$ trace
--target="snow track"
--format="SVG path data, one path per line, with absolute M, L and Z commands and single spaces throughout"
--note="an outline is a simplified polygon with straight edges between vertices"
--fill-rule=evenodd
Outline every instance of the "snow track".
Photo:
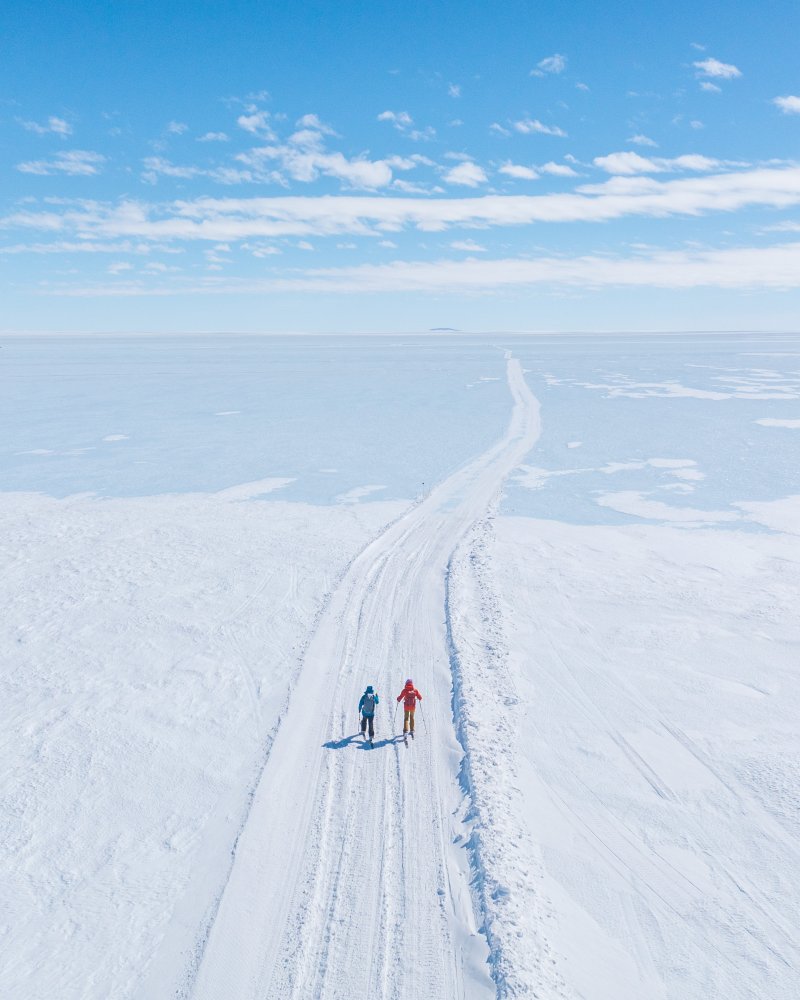
M 353 995 L 399 1000 L 414 996 L 475 999 L 495 995 L 486 967 L 487 946 L 475 923 L 463 853 L 453 846 L 463 800 L 457 779 L 461 750 L 455 738 L 451 708 L 452 686 L 444 623 L 444 577 L 450 558 L 461 540 L 487 512 L 507 476 L 533 446 L 539 434 L 539 406 L 524 381 L 520 362 L 507 356 L 507 377 L 514 405 L 507 433 L 493 447 L 444 481 L 361 553 L 338 586 L 314 633 L 254 796 L 247 822 L 237 842 L 234 862 L 190 992 L 196 1000 L 315 998 L 326 1000 Z M 416 740 L 406 749 L 392 724 L 396 695 L 409 675 L 424 695 L 425 726 L 418 710 Z M 357 734 L 357 701 L 366 683 L 374 683 L 381 697 L 374 749 L 366 748 Z

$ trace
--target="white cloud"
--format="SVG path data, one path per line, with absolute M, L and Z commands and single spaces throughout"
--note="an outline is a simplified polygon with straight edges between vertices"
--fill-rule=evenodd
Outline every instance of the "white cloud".
M 164 203 L 124 200 L 112 204 L 93 201 L 67 201 L 47 204 L 41 211 L 27 206 L 0 219 L 0 230 L 44 231 L 64 239 L 153 241 L 160 243 L 193 241 L 235 242 L 286 237 L 386 235 L 409 228 L 425 232 L 440 232 L 455 228 L 516 227 L 538 223 L 603 222 L 629 217 L 695 216 L 717 212 L 729 213 L 755 206 L 784 210 L 800 206 L 800 165 L 754 168 L 668 179 L 620 175 L 573 191 L 535 195 L 486 195 L 478 197 L 376 197 L 347 195 L 307 197 L 200 198 Z
M 408 194 L 429 195 L 433 193 L 443 191 L 438 187 L 430 187 L 422 184 L 411 182 L 399 178 L 395 178 L 391 184 L 392 190 L 397 190 Z
M 490 131 L 494 132 L 501 135 L 505 137 L 509 137 L 512 133 L 502 125 L 494 121 L 489 127 Z
M 46 243 L 16 244 L 0 246 L 0 254 L 7 255 L 16 255 L 25 253 L 42 254 L 107 253 L 130 253 L 146 255 L 155 250 L 174 253 L 179 253 L 183 251 L 147 243 L 134 243 L 130 241 L 114 242 L 101 242 L 86 240 L 77 240 L 71 241 L 62 240 L 54 242 Z
M 553 176 L 568 177 L 574 177 L 578 176 L 575 170 L 567 164 L 561 164 L 550 161 L 539 167 L 540 171 Z
M 166 132 L 169 134 L 173 134 L 178 135 L 183 134 L 188 131 L 188 126 L 187 124 L 175 121 L 170 121 L 166 127 Z
M 230 140 L 227 134 L 223 132 L 208 132 L 198 138 L 197 141 L 202 142 L 226 142 Z
M 532 180 L 538 179 L 539 173 L 533 168 L 515 164 L 509 162 L 499 168 L 500 173 L 517 179 Z
M 702 130 L 705 126 L 703 122 L 698 120 L 691 120 L 689 123 L 691 129 L 697 130 Z
M 575 84 L 575 88 L 585 92 L 589 92 L 591 90 L 587 84 L 580 82 Z
M 450 243 L 450 248 L 460 251 L 475 253 L 483 253 L 487 252 L 487 248 L 471 239 L 465 240 L 458 240 Z
M 512 123 L 514 129 L 523 134 L 528 134 L 537 133 L 560 137 L 566 137 L 567 133 L 557 126 L 549 126 L 536 119 L 526 118 Z
M 450 83 L 448 86 L 448 95 L 453 98 L 457 98 L 461 97 L 461 86 L 457 84 Z
M 142 179 L 151 184 L 156 184 L 159 176 L 181 179 L 191 179 L 199 177 L 206 177 L 219 183 L 229 185 L 270 179 L 263 176 L 256 176 L 251 170 L 242 170 L 230 167 L 221 167 L 208 169 L 194 166 L 176 165 L 161 157 L 148 157 L 143 160 L 144 170 L 142 174 Z
M 594 164 L 612 174 L 632 175 L 644 173 L 659 172 L 663 169 L 657 166 L 653 160 L 643 157 L 637 153 L 629 151 L 624 151 L 593 158 Z
M 408 138 L 415 141 L 432 139 L 435 135 L 435 131 L 432 127 L 428 126 L 423 129 L 415 128 L 412 117 L 405 111 L 396 112 L 387 110 L 381 113 L 377 116 L 377 120 L 381 122 L 389 122 L 399 131 Z
M 775 105 L 783 112 L 787 114 L 800 114 L 800 97 L 788 95 L 774 98 L 772 102 Z
M 792 221 L 785 221 L 777 224 L 764 227 L 762 232 L 795 232 L 800 233 L 800 222 Z
M 50 160 L 29 161 L 18 164 L 17 169 L 24 173 L 46 176 L 60 173 L 72 176 L 86 176 L 98 174 L 106 161 L 106 157 L 96 152 L 80 150 L 59 152 Z
M 565 56 L 557 53 L 541 60 L 537 65 L 536 69 L 531 71 L 531 76 L 543 76 L 546 74 L 560 74 L 565 69 L 567 60 Z
M 658 144 L 653 140 L 647 136 L 642 134 L 637 134 L 628 138 L 628 142 L 634 144 L 645 147 L 657 148 Z
M 111 274 L 117 274 L 129 271 L 133 269 L 133 265 L 128 262 L 117 262 L 110 264 L 107 268 L 107 272 Z
M 255 258 L 263 258 L 269 256 L 278 255 L 282 254 L 282 250 L 274 245 L 266 244 L 257 244 L 245 242 L 241 245 L 243 250 L 249 251 Z
M 384 160 L 371 161 L 365 158 L 348 159 L 340 152 L 327 152 L 309 145 L 300 145 L 296 143 L 291 145 L 272 146 L 256 148 L 247 153 L 239 154 L 236 159 L 255 170 L 258 177 L 263 177 L 269 173 L 265 168 L 265 163 L 276 160 L 283 171 L 296 181 L 307 183 L 317 180 L 320 175 L 335 178 L 354 188 L 374 189 L 386 186 L 392 182 L 392 167 Z
M 237 119 L 237 124 L 246 132 L 271 140 L 275 138 L 275 134 L 269 124 L 270 115 L 267 111 L 253 109 L 247 113 L 240 115 Z
M 700 89 L 707 92 L 716 93 L 722 93 L 721 88 L 717 85 L 708 80 L 704 80 L 700 82 Z
M 418 162 L 416 157 L 405 157 L 394 155 L 384 159 L 385 163 L 395 170 L 407 171 L 415 168 Z
M 398 130 L 403 130 L 409 128 L 413 125 L 413 120 L 409 114 L 405 111 L 395 112 L 387 110 L 381 113 L 377 116 L 377 121 L 382 122 L 387 121 L 392 123 Z
M 330 136 L 336 136 L 337 134 L 332 127 L 321 121 L 316 114 L 310 113 L 302 116 L 296 123 L 297 129 L 307 129 L 314 130 L 322 134 Z
M 73 129 L 70 123 L 63 119 L 55 116 L 50 116 L 45 124 L 41 124 L 33 121 L 21 121 L 20 123 L 26 130 L 41 135 L 50 134 L 54 134 L 62 136 L 68 136 L 72 134 Z
M 768 289 L 783 290 L 800 288 L 800 242 L 776 246 L 696 250 L 653 250 L 632 255 L 588 254 L 574 257 L 558 256 L 480 260 L 476 258 L 432 261 L 401 261 L 345 267 L 307 269 L 302 275 L 265 280 L 229 279 L 189 285 L 180 281 L 170 286 L 146 287 L 136 284 L 110 285 L 106 283 L 86 288 L 65 287 L 48 293 L 82 297 L 118 295 L 229 294 L 280 292 L 311 293 L 339 293 L 412 292 L 438 294 L 490 293 L 504 289 L 579 289 L 584 292 L 611 287 L 685 289 L 707 287 L 731 290 Z
M 373 292 L 408 291 L 439 293 L 490 290 L 512 287 L 577 287 L 583 289 L 596 289 L 604 287 L 653 287 L 679 289 L 710 287 L 729 289 L 771 288 L 784 289 L 800 287 L 800 243 L 770 247 L 747 247 L 735 249 L 690 251 L 656 251 L 630 256 L 585 255 L 577 257 L 544 257 L 536 259 L 470 260 L 449 260 L 430 262 L 405 262 L 314 270 L 302 278 L 277 280 L 274 287 L 301 291 Z
M 594 158 L 593 163 L 610 174 L 628 176 L 684 170 L 703 172 L 711 171 L 721 166 L 720 161 L 697 154 L 686 154 L 674 158 L 644 157 L 632 151 L 624 151 Z
M 446 183 L 463 186 L 476 187 L 483 183 L 487 182 L 488 178 L 483 168 L 471 161 L 464 161 L 447 171 L 443 178 Z
M 694 62 L 693 65 L 697 70 L 699 76 L 710 77 L 722 79 L 731 79 L 741 77 L 743 73 L 734 65 L 724 63 L 714 58 L 710 57 L 703 60 Z

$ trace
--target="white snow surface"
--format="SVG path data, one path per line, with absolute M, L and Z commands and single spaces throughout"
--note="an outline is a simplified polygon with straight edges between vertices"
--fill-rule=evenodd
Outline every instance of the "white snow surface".
M 231 848 L 259 762 L 263 759 L 302 657 L 303 646 L 331 588 L 360 548 L 406 508 L 398 503 L 323 509 L 302 504 L 234 503 L 235 492 L 226 497 L 200 495 L 104 500 L 83 495 L 59 501 L 39 495 L 0 494 L 3 694 L 3 751 L 0 856 L 6 877 L 2 910 L 1 995 L 28 999 L 133 997 L 158 943 L 189 906 L 188 927 L 194 936 L 227 872 Z M 155 985 L 149 997 L 171 996 Z
M 520 878 L 523 861 L 506 872 L 520 912 L 534 912 L 542 894 L 549 900 L 547 938 L 573 996 L 613 1000 L 647 998 L 788 1000 L 798 995 L 800 949 L 795 920 L 800 908 L 800 770 L 798 766 L 797 595 L 800 590 L 800 540 L 795 536 L 654 527 L 586 527 L 502 517 L 480 552 L 500 609 L 486 620 L 505 622 L 504 634 L 490 645 L 502 649 L 506 723 L 492 763 L 516 787 L 505 828 L 509 843 L 534 842 L 541 858 L 540 879 Z M 479 648 L 469 668 L 488 675 L 475 688 L 488 690 L 494 675 Z
M 349 464 L 327 507 L 285 498 L 306 477 L 284 440 L 269 466 L 206 491 L 141 497 L 86 492 L 59 499 L 32 492 L 0 493 L 0 709 L 5 748 L 0 773 L 0 860 L 7 875 L 0 914 L 0 995 L 29 1000 L 273 1000 L 362 996 L 379 999 L 796 1000 L 800 981 L 800 768 L 797 595 L 800 590 L 800 495 L 785 495 L 795 459 L 769 442 L 796 436 L 762 428 L 747 456 L 781 456 L 774 478 L 726 475 L 747 457 L 726 453 L 722 433 L 692 434 L 702 407 L 724 407 L 728 428 L 745 424 L 742 407 L 784 407 L 800 387 L 794 352 L 770 352 L 780 371 L 724 361 L 658 370 L 596 360 L 566 339 L 541 377 L 542 404 L 531 391 L 535 366 L 506 350 L 507 430 L 454 470 L 443 458 L 438 482 L 414 500 L 379 501 L 380 469 Z M 399 739 L 394 698 L 407 675 L 424 694 L 413 742 Z M 367 682 L 381 694 L 374 748 L 356 736 L 356 704 Z M 96 449 L 58 446 L 76 462 L 108 462 Z M 778 409 L 747 426 L 786 427 L 796 422 Z M 141 451 L 157 483 L 164 451 Z M 607 403 L 585 412 L 571 402 L 598 392 Z M 615 417 L 635 411 L 635 441 Z M 583 523 L 578 518 L 611 515 L 625 523 Z M 238 405 L 222 380 L 216 395 Z M 560 517 L 532 514 L 537 503 Z M 120 417 L 107 430 L 133 426 Z

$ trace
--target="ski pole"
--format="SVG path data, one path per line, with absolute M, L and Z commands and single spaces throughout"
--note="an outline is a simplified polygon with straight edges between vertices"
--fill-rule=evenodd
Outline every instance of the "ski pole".
M 393 716 L 393 732 L 396 732 L 396 719 L 397 713 L 398 703 L 396 703 Z
M 423 723 L 425 729 L 426 735 L 427 733 L 427 727 L 424 714 L 424 710 L 422 705 L 422 701 L 419 702 L 419 703 L 421 711 Z

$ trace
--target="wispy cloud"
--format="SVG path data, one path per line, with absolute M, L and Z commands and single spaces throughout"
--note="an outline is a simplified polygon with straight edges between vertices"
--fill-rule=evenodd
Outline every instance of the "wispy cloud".
M 276 137 L 269 123 L 270 117 L 269 113 L 263 110 L 252 108 L 237 118 L 237 123 L 241 129 L 251 134 L 257 135 L 263 139 L 272 140 Z
M 613 287 L 687 289 L 705 287 L 735 290 L 754 289 L 791 289 L 800 287 L 800 242 L 774 246 L 725 249 L 660 250 L 656 249 L 615 256 L 592 254 L 480 260 L 476 258 L 432 261 L 395 261 L 391 263 L 308 269 L 301 275 L 264 280 L 226 279 L 196 281 L 174 280 L 168 285 L 146 285 L 139 282 L 49 289 L 44 293 L 83 297 L 195 294 L 229 294 L 281 292 L 339 294 L 358 294 L 400 292 L 471 294 L 491 293 L 505 288 L 532 289 L 579 288 L 584 291 Z
M 207 132 L 203 135 L 197 138 L 197 142 L 225 142 L 229 141 L 229 136 L 224 132 Z
M 709 77 L 723 79 L 731 79 L 741 77 L 742 73 L 735 65 L 722 62 L 714 58 L 710 57 L 703 60 L 693 62 L 693 66 L 697 69 L 697 76 Z
M 708 80 L 704 80 L 700 82 L 700 89 L 707 92 L 714 93 L 720 93 L 723 91 L 719 86 Z
M 553 136 L 562 137 L 566 137 L 567 133 L 558 126 L 551 126 L 544 124 L 537 119 L 524 118 L 520 120 L 512 122 L 513 129 L 522 134 L 532 134 L 536 133 Z
M 456 164 L 457 165 L 446 172 L 443 179 L 447 184 L 475 187 L 487 182 L 488 178 L 482 167 L 472 161 L 468 160 Z
M 448 95 L 453 98 L 457 98 L 461 97 L 461 86 L 457 84 L 450 83 L 448 86 Z
M 467 239 L 465 240 L 457 240 L 450 243 L 450 247 L 458 251 L 473 253 L 483 253 L 487 252 L 487 248 L 484 246 L 471 239 Z
M 635 134 L 628 139 L 629 143 L 645 147 L 657 148 L 658 144 L 651 138 L 643 134 Z
M 50 116 L 45 123 L 39 123 L 32 121 L 19 121 L 24 129 L 39 135 L 53 134 L 66 137 L 73 133 L 72 125 L 64 119 L 56 116 Z
M 644 157 L 637 153 L 629 151 L 622 151 L 594 158 L 593 163 L 607 172 L 616 175 L 631 175 L 682 171 L 690 171 L 707 172 L 722 166 L 721 161 L 698 154 L 687 154 L 672 158 Z
M 562 164 L 549 161 L 538 168 L 541 172 L 552 176 L 567 177 L 574 177 L 578 176 L 577 172 L 567 164 Z
M 784 114 L 800 114 L 800 97 L 788 95 L 774 98 L 772 103 L 780 109 Z
M 427 140 L 432 139 L 435 135 L 435 129 L 429 126 L 422 129 L 416 128 L 412 118 L 408 112 L 404 111 L 397 112 L 388 110 L 379 114 L 376 119 L 380 122 L 389 122 L 400 132 L 408 138 L 414 141 Z
M 144 158 L 142 178 L 146 183 L 155 184 L 159 176 L 180 179 L 189 179 L 204 177 L 222 184 L 237 184 L 270 179 L 255 176 L 252 171 L 228 167 L 203 168 L 197 166 L 173 164 L 165 158 L 156 156 Z
M 86 176 L 99 174 L 106 161 L 106 157 L 100 153 L 82 150 L 72 150 L 58 153 L 49 160 L 26 161 L 17 165 L 17 169 L 24 173 L 44 176 L 60 174 L 75 176 Z
M 398 112 L 387 110 L 377 116 L 378 122 L 389 122 L 400 131 L 405 131 L 413 126 L 413 120 L 409 113 L 405 111 Z
M 581 186 L 574 191 L 536 195 L 489 195 L 468 198 L 360 196 L 350 195 L 307 197 L 205 198 L 177 201 L 168 205 L 127 200 L 116 203 L 71 202 L 48 205 L 41 210 L 26 208 L 0 219 L 0 228 L 48 232 L 66 238 L 121 240 L 238 242 L 286 237 L 381 235 L 409 228 L 424 232 L 440 232 L 455 228 L 517 227 L 539 223 L 605 222 L 626 217 L 659 217 L 699 215 L 719 212 L 730 213 L 753 206 L 783 209 L 800 205 L 800 166 L 749 169 L 661 180 L 651 176 L 614 176 L 601 183 Z
M 187 124 L 176 121 L 169 121 L 165 130 L 168 134 L 175 135 L 180 135 L 186 133 L 190 127 Z
M 502 165 L 499 169 L 499 173 L 516 179 L 529 180 L 536 180 L 540 176 L 537 170 L 531 167 L 515 164 L 510 162 Z
M 530 75 L 540 77 L 549 74 L 559 74 L 563 72 L 566 67 L 567 62 L 566 57 L 557 53 L 543 59 L 538 63 L 536 68 L 532 70 Z
M 302 130 L 312 130 L 322 135 L 331 136 L 336 136 L 337 134 L 333 127 L 322 121 L 319 116 L 313 113 L 307 113 L 297 120 L 296 124 L 296 128 Z
M 604 256 L 587 254 L 575 257 L 543 257 L 534 259 L 470 260 L 423 262 L 402 262 L 310 271 L 304 278 L 278 280 L 275 287 L 302 291 L 371 292 L 412 291 L 435 293 L 489 291 L 506 287 L 574 287 L 593 289 L 605 287 L 635 287 L 686 288 L 713 287 L 731 289 L 763 288 L 784 289 L 800 287 L 800 243 L 767 247 L 664 251 L 654 250 L 633 255 Z

